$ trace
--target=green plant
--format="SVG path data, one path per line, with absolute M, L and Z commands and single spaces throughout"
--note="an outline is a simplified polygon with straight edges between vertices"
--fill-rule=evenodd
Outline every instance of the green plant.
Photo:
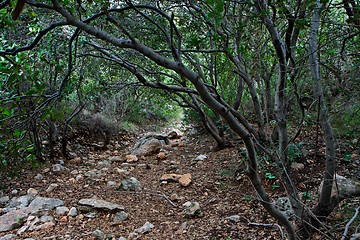
M 299 145 L 295 144 L 289 144 L 288 149 L 288 159 L 292 162 L 294 162 L 300 158 L 303 157 L 303 154 L 301 150 L 301 143 L 297 144 Z
M 348 163 L 350 163 L 352 161 L 351 154 L 348 153 L 344 155 L 343 162 Z
M 302 198 L 305 200 L 310 200 L 311 198 L 311 193 L 309 191 L 305 191 L 307 192 L 304 192 Z
M 243 197 L 243 201 L 246 202 L 250 202 L 252 200 L 252 196 L 250 195 L 245 195 L 245 197 Z
M 270 172 L 266 172 L 265 174 L 265 178 L 269 180 L 277 179 L 275 178 L 277 177 Z

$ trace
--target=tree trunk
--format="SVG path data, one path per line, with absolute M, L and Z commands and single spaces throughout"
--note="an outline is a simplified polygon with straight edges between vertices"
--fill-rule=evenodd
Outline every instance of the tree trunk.
M 318 219 L 311 218 L 311 222 L 316 229 L 319 225 L 321 220 L 329 215 L 333 209 L 333 202 L 331 196 L 333 182 L 336 166 L 335 155 L 335 148 L 334 137 L 330 123 L 327 114 L 327 109 L 325 104 L 319 69 L 319 63 L 317 57 L 317 52 L 318 32 L 320 25 L 320 14 L 323 7 L 319 0 L 317 0 L 312 16 L 312 20 L 309 43 L 309 57 L 311 72 L 315 86 L 314 95 L 315 93 L 315 98 L 319 103 L 319 118 L 325 139 L 326 151 L 326 155 L 325 170 L 323 178 L 324 183 L 320 193 L 320 198 L 319 202 L 312 211 Z

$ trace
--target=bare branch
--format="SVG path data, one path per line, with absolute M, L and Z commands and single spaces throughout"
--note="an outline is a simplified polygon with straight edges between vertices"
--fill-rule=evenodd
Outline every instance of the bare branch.
M 61 22 L 59 22 L 51 24 L 51 25 L 44 29 L 40 31 L 36 37 L 29 45 L 21 47 L 16 47 L 9 49 L 7 49 L 0 51 L 0 56 L 11 55 L 15 55 L 20 52 L 31 50 L 37 46 L 37 45 L 44 36 L 52 30 L 56 28 L 56 27 L 63 26 L 69 24 L 65 21 Z

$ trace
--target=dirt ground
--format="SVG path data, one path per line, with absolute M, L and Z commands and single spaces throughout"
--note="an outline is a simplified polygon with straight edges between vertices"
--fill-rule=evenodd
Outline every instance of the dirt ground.
M 94 239 L 92 232 L 97 229 L 107 234 L 109 239 L 117 239 L 121 237 L 127 237 L 131 232 L 149 222 L 154 225 L 152 231 L 140 237 L 140 239 L 208 239 L 218 240 L 239 239 L 282 239 L 281 233 L 276 225 L 264 225 L 277 223 L 274 219 L 270 217 L 259 203 L 250 181 L 244 176 L 237 180 L 235 176 L 236 170 L 241 169 L 244 160 L 237 147 L 232 147 L 213 153 L 214 141 L 206 135 L 188 136 L 173 141 L 163 148 L 167 157 L 161 160 L 157 159 L 156 154 L 142 158 L 137 162 L 130 165 L 126 163 L 126 156 L 136 139 L 130 136 L 111 143 L 118 148 L 104 151 L 93 151 L 89 148 L 77 153 L 78 157 L 76 161 L 65 161 L 66 171 L 60 174 L 55 174 L 48 170 L 52 164 L 46 164 L 34 170 L 25 170 L 16 178 L 3 177 L 4 194 L 8 194 L 15 189 L 19 190 L 19 195 L 25 194 L 28 188 L 35 188 L 40 196 L 63 199 L 67 207 L 78 206 L 78 201 L 83 198 L 90 198 L 95 196 L 104 200 L 123 205 L 130 218 L 118 224 L 113 224 L 114 213 L 97 211 L 95 218 L 79 217 L 61 217 L 52 212 L 48 214 L 55 216 L 55 227 L 50 229 L 23 233 L 22 238 L 47 239 Z M 311 197 L 316 199 L 316 194 L 322 173 L 323 162 L 315 163 L 311 160 L 311 150 L 306 159 L 302 156 L 297 160 L 307 165 L 307 161 L 314 163 L 315 167 L 311 169 L 307 167 L 300 171 L 294 171 L 296 184 L 301 192 L 310 191 Z M 360 204 L 358 198 L 342 202 L 328 221 L 329 226 L 335 226 L 329 234 L 333 237 L 339 237 L 354 208 Z M 275 198 L 283 195 L 283 189 L 277 179 L 266 173 L 273 173 L 274 165 L 262 160 L 260 172 L 264 177 L 264 184 L 271 197 Z M 97 179 L 93 179 L 86 177 L 79 181 L 75 180 L 75 174 L 82 174 L 95 168 L 97 162 L 118 156 L 119 161 L 112 161 L 112 167 L 103 171 L 103 176 Z M 166 173 L 185 174 L 189 172 L 192 176 L 192 183 L 187 188 L 175 182 L 164 184 L 159 181 L 161 176 Z M 185 218 L 183 211 L 183 204 L 188 201 L 194 201 L 199 203 L 204 216 L 192 218 Z M 133 176 L 138 179 L 143 189 L 138 191 L 122 191 L 117 187 L 122 180 Z M 339 160 L 339 173 L 348 176 L 359 171 L 357 160 L 346 164 Z M 225 218 L 233 215 L 240 215 L 240 220 L 236 223 Z M 45 192 L 51 183 L 55 183 L 60 186 L 53 191 Z M 207 155 L 207 160 L 196 162 L 192 161 L 199 155 Z M 328 239 L 316 233 L 313 239 Z M 43 175 L 43 179 L 38 180 L 34 178 L 39 173 Z M 109 181 L 117 182 L 115 186 L 108 186 Z M 16 230 L 7 233 L 17 233 Z M 121 171 L 124 167 L 128 171 Z

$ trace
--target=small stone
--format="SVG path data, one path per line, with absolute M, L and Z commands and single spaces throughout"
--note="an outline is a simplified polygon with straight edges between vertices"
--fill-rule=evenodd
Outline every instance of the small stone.
M 162 160 L 167 158 L 167 154 L 166 156 L 165 152 L 161 152 L 157 154 L 157 159 Z
M 97 168 L 100 169 L 109 168 L 107 169 L 111 168 L 111 162 L 107 160 L 103 160 L 105 161 L 102 161 L 97 164 Z
M 97 240 L 101 240 L 105 239 L 105 234 L 100 230 L 96 230 L 92 232 L 92 236 Z
M 5 205 L 9 202 L 10 199 L 9 196 L 2 196 L 4 197 L 0 197 L 0 206 Z
M 141 189 L 141 187 L 140 183 L 136 178 L 132 177 L 131 178 L 123 180 L 121 183 L 121 189 L 125 190 L 129 190 L 133 191 Z
M 227 217 L 224 219 L 229 220 L 235 223 L 240 221 L 240 216 L 238 215 L 232 215 Z
M 40 225 L 33 228 L 33 229 L 37 231 L 38 230 L 43 230 L 51 228 L 55 226 L 55 223 L 53 222 L 47 222 L 45 223 Z
M 60 218 L 60 222 L 68 222 L 68 216 L 63 216 Z
M 127 238 L 123 237 L 121 237 L 116 240 L 127 240 Z
M 124 211 L 121 211 L 117 213 L 114 217 L 114 221 L 115 223 L 119 223 L 127 219 L 129 215 L 129 214 Z
M 12 196 L 13 195 L 17 195 L 18 194 L 18 190 L 15 189 L 11 191 Z
M 161 176 L 160 181 L 165 181 L 169 182 L 170 181 L 174 182 L 178 182 L 179 180 L 182 176 L 183 175 L 175 174 L 165 174 Z
M 293 162 L 291 165 L 291 168 L 296 171 L 299 171 L 304 169 L 305 167 L 306 166 L 302 163 Z
M 76 176 L 75 179 L 75 180 L 79 182 L 79 181 L 83 180 L 83 176 L 80 174 Z
M 199 217 L 203 217 L 204 214 L 202 212 L 200 208 L 200 206 L 198 202 L 191 202 L 189 201 L 185 203 L 184 202 L 183 207 L 184 207 L 183 212 L 186 215 L 184 216 L 190 218 Z
M 46 192 L 51 192 L 55 189 L 59 187 L 59 185 L 55 183 L 51 183 L 53 184 L 50 184 L 46 190 Z
M 98 209 L 106 211 L 119 211 L 124 210 L 124 207 L 118 204 L 116 204 L 99 199 L 96 199 L 93 198 L 89 199 L 81 199 L 79 202 L 80 205 L 82 205 L 94 208 L 94 209 Z
M 71 207 L 67 215 L 73 217 L 77 216 L 78 214 L 77 208 L 75 207 Z
M 65 169 L 65 167 L 63 165 L 59 164 L 54 164 L 52 167 L 52 171 L 56 173 L 60 173 L 64 171 Z
M 114 181 L 108 181 L 107 184 L 108 187 L 114 187 L 118 184 Z
M 75 184 L 77 182 L 75 178 L 69 178 L 69 180 L 68 181 L 73 184 Z
M 46 215 L 40 217 L 40 221 L 44 223 L 46 222 L 50 222 L 54 220 L 54 217 Z
M 69 173 L 72 175 L 76 175 L 79 174 L 79 171 L 77 170 L 73 170 Z
M 34 179 L 39 180 L 43 179 L 45 177 L 43 175 L 39 173 L 40 174 L 37 174 L 34 178 Z
M 192 181 L 192 177 L 191 174 L 185 174 L 181 176 L 179 180 L 179 182 L 182 186 L 186 187 L 189 186 Z
M 146 222 L 143 226 L 139 228 L 134 230 L 135 233 L 138 233 L 142 234 L 150 232 L 154 227 L 154 225 L 149 222 Z
M 17 231 L 17 235 L 21 235 L 22 234 L 29 229 L 30 226 L 29 225 L 25 225 L 23 226 L 19 229 Z
M 179 194 L 174 193 L 170 196 L 170 200 L 173 201 L 179 201 L 180 199 L 181 198 L 177 195 Z
M 17 236 L 14 234 L 8 234 L 2 237 L 0 237 L 0 240 L 7 240 L 15 238 Z
M 45 168 L 44 167 L 43 172 L 46 173 L 50 172 L 50 168 Z
M 66 215 L 69 211 L 69 209 L 67 207 L 63 206 L 58 206 L 60 207 L 56 207 L 56 214 L 61 216 Z
M 128 163 L 137 162 L 138 161 L 138 157 L 135 155 L 129 154 L 131 155 L 126 155 L 126 160 Z
M 205 155 L 200 155 L 196 157 L 195 160 L 196 161 L 203 161 L 207 159 L 207 156 Z

